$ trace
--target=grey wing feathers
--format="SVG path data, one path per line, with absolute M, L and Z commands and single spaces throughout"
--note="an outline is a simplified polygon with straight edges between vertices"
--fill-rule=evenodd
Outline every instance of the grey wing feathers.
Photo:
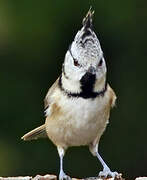
M 26 141 L 33 140 L 40 138 L 44 138 L 47 137 L 46 129 L 45 128 L 45 124 L 41 126 L 36 128 L 33 130 L 29 132 L 22 137 L 20 138 Z

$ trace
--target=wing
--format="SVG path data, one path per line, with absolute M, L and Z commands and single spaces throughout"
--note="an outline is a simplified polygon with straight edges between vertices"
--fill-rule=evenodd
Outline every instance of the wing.
M 110 100 L 110 106 L 113 108 L 115 106 L 116 100 L 117 98 L 115 93 L 112 88 L 111 88 L 109 84 L 108 85 L 108 89 Z
M 55 89 L 58 85 L 59 77 L 55 82 L 50 88 L 48 91 L 48 92 L 44 100 L 44 106 L 45 110 L 48 108 L 52 101 L 51 96 L 53 93 Z

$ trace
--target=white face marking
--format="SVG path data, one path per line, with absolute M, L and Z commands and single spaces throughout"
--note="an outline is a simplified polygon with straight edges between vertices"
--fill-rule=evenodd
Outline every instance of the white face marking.
M 76 35 L 74 40 L 71 45 L 65 56 L 64 67 L 65 76 L 69 78 L 65 80 L 63 77 L 64 81 L 63 83 L 64 87 L 64 88 L 78 92 L 80 91 L 80 81 L 83 76 L 87 73 L 90 67 L 94 67 L 96 77 L 96 81 L 101 81 L 102 83 L 98 88 L 98 84 L 97 82 L 97 87 L 94 87 L 95 90 L 99 90 L 103 89 L 100 87 L 104 86 L 106 73 L 106 68 L 105 59 L 104 59 L 102 50 L 98 39 L 95 33 L 90 29 L 88 29 L 89 34 L 86 38 L 86 34 L 83 39 L 83 35 L 86 33 L 85 32 L 84 26 Z M 104 79 L 103 83 L 101 80 L 101 79 Z

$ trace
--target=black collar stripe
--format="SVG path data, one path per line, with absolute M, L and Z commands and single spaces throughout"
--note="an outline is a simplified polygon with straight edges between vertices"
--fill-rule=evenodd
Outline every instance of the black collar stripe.
M 65 96 L 66 94 L 67 96 L 72 98 L 73 97 L 80 98 L 80 97 L 85 99 L 89 99 L 89 98 L 93 99 L 99 96 L 104 96 L 104 95 L 107 90 L 107 82 L 105 82 L 105 84 L 104 88 L 100 91 L 96 92 L 90 91 L 88 93 L 83 91 L 79 93 L 73 93 L 69 92 L 63 88 L 62 81 L 62 76 L 60 76 L 58 84 L 60 89 L 64 92 Z

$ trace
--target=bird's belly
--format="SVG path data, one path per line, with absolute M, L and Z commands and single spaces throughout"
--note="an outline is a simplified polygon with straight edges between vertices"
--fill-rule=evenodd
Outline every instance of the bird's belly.
M 99 116 L 95 116 L 88 118 L 82 117 L 78 119 L 74 118 L 72 120 L 69 124 L 70 128 L 71 126 L 70 130 L 65 131 L 67 132 L 67 133 L 65 137 L 69 146 L 87 145 L 93 142 L 95 138 L 99 135 L 101 136 L 101 135 L 105 128 L 104 118 L 100 118 L 102 117 L 98 115 Z
M 108 120 L 109 112 L 107 111 L 105 106 L 96 106 L 99 104 L 95 101 L 94 101 L 90 104 L 91 103 L 85 101 L 84 103 L 80 103 L 80 102 L 76 104 L 72 102 L 72 106 L 68 106 L 67 108 L 65 103 L 64 106 L 64 111 L 60 112 L 59 115 L 51 116 L 46 121 L 46 128 L 49 137 L 53 142 L 55 144 L 59 146 L 74 146 L 87 145 L 94 141 L 97 137 L 97 136 L 101 136 L 106 126 Z

